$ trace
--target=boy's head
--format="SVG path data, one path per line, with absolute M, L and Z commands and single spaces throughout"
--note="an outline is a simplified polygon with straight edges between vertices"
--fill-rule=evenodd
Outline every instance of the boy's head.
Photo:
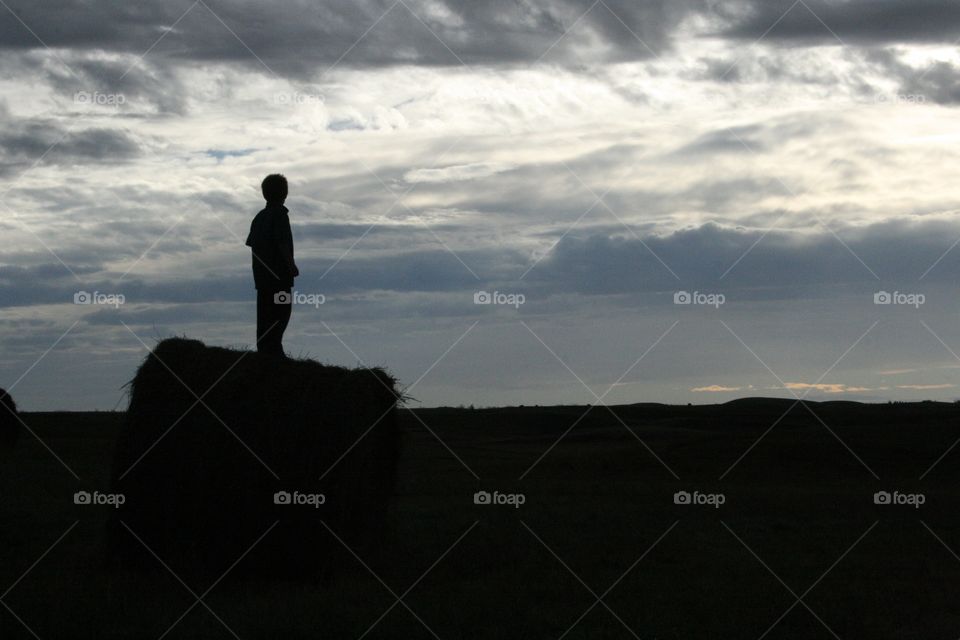
M 269 203 L 275 203 L 282 204 L 285 200 L 288 194 L 288 186 L 286 178 L 281 174 L 270 174 L 262 181 L 261 188 L 264 199 Z

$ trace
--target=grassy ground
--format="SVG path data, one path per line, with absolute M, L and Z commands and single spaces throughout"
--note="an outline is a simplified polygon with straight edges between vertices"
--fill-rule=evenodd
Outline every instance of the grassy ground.
M 960 445 L 929 470 L 960 436 L 960 406 L 942 404 L 866 405 L 831 403 L 796 406 L 750 449 L 792 404 L 779 401 L 747 401 L 712 407 L 637 406 L 593 409 L 554 447 L 556 440 L 585 413 L 586 407 L 522 408 L 492 410 L 440 409 L 403 413 L 404 447 L 391 527 L 379 534 L 377 546 L 352 552 L 328 540 L 318 541 L 316 552 L 341 555 L 345 569 L 335 578 L 314 584 L 226 580 L 213 584 L 183 584 L 158 564 L 155 573 L 103 569 L 103 535 L 109 507 L 73 505 L 75 490 L 108 491 L 107 477 L 122 414 L 25 414 L 24 419 L 49 448 L 25 433 L 16 448 L 0 455 L 0 638 L 361 638 L 746 638 L 960 638 L 960 471 Z M 874 505 L 873 494 L 879 490 L 924 494 L 922 507 Z M 675 491 L 724 494 L 723 506 L 674 505 Z M 524 505 L 474 505 L 475 491 L 524 494 Z

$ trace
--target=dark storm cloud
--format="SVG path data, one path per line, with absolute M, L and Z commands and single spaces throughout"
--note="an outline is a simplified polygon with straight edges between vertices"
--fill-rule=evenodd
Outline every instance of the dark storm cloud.
M 142 146 L 126 132 L 121 130 L 104 128 L 65 129 L 57 121 L 40 119 L 14 119 L 4 109 L 0 109 L 0 170 L 13 171 L 18 167 L 40 161 L 47 164 L 71 164 L 79 162 L 98 162 L 111 163 L 128 161 L 140 155 Z
M 837 38 L 848 44 L 875 44 L 905 42 L 955 42 L 960 21 L 960 4 L 953 0 L 852 0 L 842 1 L 806 0 L 798 3 L 794 0 L 750 0 L 718 4 L 718 13 L 729 21 L 730 26 L 720 31 L 720 35 L 737 39 L 775 41 L 802 44 L 838 43 Z
M 311 223 L 293 224 L 294 233 L 297 239 L 320 241 L 367 238 L 373 239 L 378 236 L 384 236 L 390 238 L 393 242 L 399 240 L 406 244 L 414 241 L 418 238 L 429 239 L 433 238 L 429 230 L 421 226 L 407 225 L 383 224 Z M 459 231 L 467 233 L 475 233 L 475 229 L 468 225 L 442 224 L 435 224 L 430 227 L 434 232 L 453 231 Z
M 887 49 L 868 52 L 866 59 L 877 66 L 888 76 L 897 80 L 900 86 L 898 99 L 905 102 L 924 103 L 928 102 L 948 105 L 960 103 L 960 68 L 948 62 L 940 61 L 921 67 L 913 67 L 901 61 L 896 52 Z
M 599 295 L 660 293 L 680 289 L 722 290 L 744 299 L 808 299 L 834 296 L 845 287 L 874 291 L 887 286 L 923 292 L 923 287 L 955 282 L 960 275 L 960 247 L 948 251 L 960 232 L 949 222 L 898 219 L 861 228 L 834 229 L 842 241 L 824 227 L 803 231 L 749 231 L 708 224 L 662 236 L 648 234 L 638 238 L 622 231 L 618 235 L 574 232 L 560 239 L 539 264 L 527 252 L 507 247 L 466 250 L 420 249 L 384 256 L 345 256 L 336 266 L 331 258 L 298 259 L 303 275 L 297 282 L 297 290 L 335 296 L 355 296 L 380 292 L 407 293 L 458 293 L 489 289 L 524 291 L 532 301 L 559 294 Z M 4 267 L 0 270 L 0 305 L 9 307 L 41 303 L 70 303 L 77 289 L 124 294 L 128 309 L 142 304 L 234 303 L 251 300 L 250 274 L 239 268 L 226 275 L 183 278 L 132 276 L 123 281 L 82 272 L 83 285 L 57 272 L 57 265 L 42 265 L 34 268 Z M 110 309 L 89 309 L 104 314 Z M 879 281 L 860 260 L 877 274 Z
M 158 112 L 184 115 L 186 108 L 187 90 L 171 68 L 161 65 L 151 64 L 149 57 L 131 62 L 69 56 L 68 66 L 46 64 L 30 54 L 20 56 L 19 72 L 38 70 L 46 72 L 52 87 L 81 105 L 99 96 L 107 96 L 114 101 L 122 101 L 116 112 L 139 111 L 142 106 L 150 106 Z
M 520 0 L 339 0 L 319 3 L 304 0 L 277 5 L 249 0 L 203 0 L 191 8 L 191 2 L 138 3 L 86 2 L 71 0 L 31 3 L 21 1 L 10 5 L 18 18 L 5 11 L 0 16 L 0 46 L 10 49 L 35 49 L 42 46 L 38 38 L 50 47 L 141 54 L 164 36 L 148 56 L 152 59 L 172 58 L 180 60 L 237 62 L 286 75 L 309 76 L 338 61 L 344 66 L 361 67 L 401 64 L 438 65 L 526 63 L 539 59 L 567 30 L 571 30 L 545 59 L 578 62 L 645 59 L 668 46 L 671 31 L 687 13 L 700 7 L 703 0 L 558 0 L 548 3 Z
M 625 293 L 678 289 L 686 287 L 722 287 L 726 290 L 751 290 L 760 297 L 795 298 L 830 296 L 830 287 L 838 285 L 878 286 L 888 282 L 904 283 L 922 290 L 923 284 L 952 283 L 960 276 L 960 250 L 945 254 L 960 233 L 955 226 L 942 221 L 919 223 L 903 220 L 894 220 L 859 229 L 835 230 L 842 242 L 828 230 L 819 226 L 813 233 L 744 231 L 709 224 L 663 236 L 634 237 L 624 234 L 617 236 L 602 235 L 566 236 L 528 277 L 531 283 L 553 291 L 571 291 L 586 294 Z M 859 259 L 878 275 L 878 281 Z

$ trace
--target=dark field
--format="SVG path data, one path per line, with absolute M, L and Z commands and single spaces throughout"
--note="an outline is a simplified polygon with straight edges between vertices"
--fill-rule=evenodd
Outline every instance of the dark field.
M 403 439 L 397 493 L 387 526 L 373 547 L 356 548 L 318 539 L 315 552 L 338 557 L 339 572 L 325 580 L 289 582 L 226 577 L 199 583 L 168 572 L 158 557 L 155 572 L 104 567 L 104 535 L 110 506 L 74 505 L 77 490 L 106 492 L 115 443 L 123 413 L 26 413 L 22 418 L 43 442 L 25 432 L 13 450 L 0 450 L 0 638 L 617 638 L 883 638 L 954 639 L 960 637 L 960 447 L 946 453 L 960 437 L 960 405 L 937 403 L 871 405 L 746 399 L 724 405 L 689 407 L 641 405 L 591 409 L 555 447 L 551 446 L 588 408 L 433 409 L 401 412 Z M 524 494 L 523 505 L 474 505 L 475 491 Z M 675 491 L 723 494 L 722 506 L 673 504 Z M 923 494 L 921 506 L 873 504 L 875 491 Z

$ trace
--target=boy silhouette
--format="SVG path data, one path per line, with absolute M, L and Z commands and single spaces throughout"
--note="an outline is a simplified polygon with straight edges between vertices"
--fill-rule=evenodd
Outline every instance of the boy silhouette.
M 254 282 L 257 293 L 257 349 L 259 353 L 286 357 L 282 345 L 282 337 L 290 319 L 292 308 L 291 289 L 299 271 L 294 261 L 294 251 L 288 211 L 284 204 L 288 191 L 287 179 L 282 174 L 270 174 L 262 181 L 261 188 L 266 205 L 253 219 L 246 243 L 251 248 Z

